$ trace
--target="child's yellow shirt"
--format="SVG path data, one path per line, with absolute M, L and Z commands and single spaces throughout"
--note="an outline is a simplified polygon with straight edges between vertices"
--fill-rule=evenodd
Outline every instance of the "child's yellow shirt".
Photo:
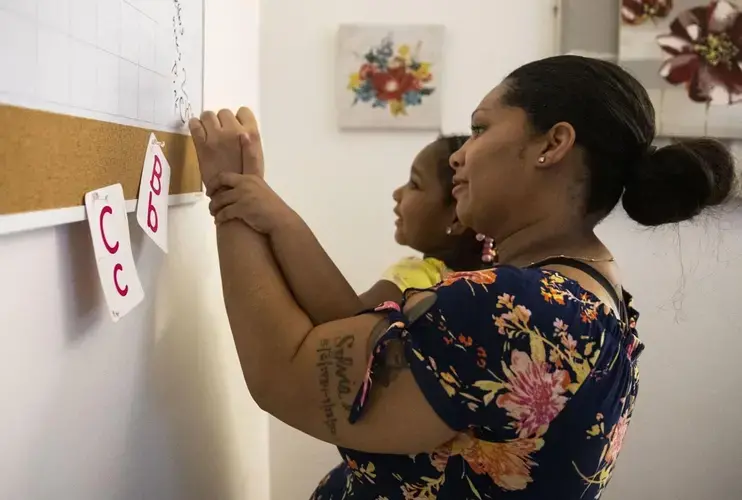
M 382 275 L 382 279 L 392 282 L 403 292 L 409 288 L 422 289 L 429 288 L 439 283 L 449 271 L 443 262 L 434 258 L 428 258 L 408 257 L 399 261 L 387 269 Z

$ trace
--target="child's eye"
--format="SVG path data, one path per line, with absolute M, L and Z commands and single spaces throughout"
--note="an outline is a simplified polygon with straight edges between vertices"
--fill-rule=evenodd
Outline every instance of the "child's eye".
M 472 125 L 471 128 L 472 136 L 476 137 L 477 136 L 483 133 L 485 129 L 483 126 L 477 125 Z
M 414 190 L 417 190 L 419 187 L 417 183 L 413 180 L 411 178 L 408 182 L 408 187 L 409 187 Z

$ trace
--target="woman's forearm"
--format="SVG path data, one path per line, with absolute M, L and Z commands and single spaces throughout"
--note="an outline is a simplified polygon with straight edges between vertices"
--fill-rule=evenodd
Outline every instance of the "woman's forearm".
M 272 251 L 284 277 L 296 301 L 316 325 L 351 316 L 364 309 L 364 304 L 340 271 L 324 250 L 310 229 L 300 217 L 296 217 L 272 231 L 270 238 Z
M 217 240 L 224 298 L 232 332 L 246 382 L 251 392 L 260 390 L 271 385 L 270 381 L 263 379 L 288 364 L 314 325 L 297 304 L 286 284 L 274 257 L 267 238 L 237 220 L 218 225 Z M 260 395 L 253 393 L 257 400 Z

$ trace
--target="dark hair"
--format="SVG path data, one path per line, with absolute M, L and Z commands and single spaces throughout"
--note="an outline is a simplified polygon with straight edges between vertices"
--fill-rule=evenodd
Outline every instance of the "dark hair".
M 503 98 L 503 104 L 523 108 L 536 132 L 545 133 L 557 122 L 569 122 L 576 131 L 576 144 L 582 147 L 586 158 L 588 179 L 585 208 L 586 214 L 604 217 L 610 213 L 622 197 L 624 209 L 631 218 L 642 225 L 652 226 L 689 220 L 708 207 L 722 204 L 736 188 L 734 161 L 726 146 L 712 138 L 680 140 L 668 146 L 657 149 L 652 146 L 655 135 L 655 111 L 646 91 L 636 79 L 616 64 L 596 59 L 577 56 L 563 55 L 539 60 L 525 65 L 512 72 L 506 79 L 507 89 Z
M 452 192 L 453 188 L 453 178 L 454 172 L 450 165 L 450 157 L 464 145 L 470 137 L 467 135 L 445 135 L 441 134 L 434 143 L 439 148 L 436 160 L 436 169 L 446 195 L 446 204 L 450 204 L 455 202 Z

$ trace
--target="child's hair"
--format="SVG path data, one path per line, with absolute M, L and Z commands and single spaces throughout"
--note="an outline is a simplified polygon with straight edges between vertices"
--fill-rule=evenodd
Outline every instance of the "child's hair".
M 482 258 L 483 242 L 476 240 L 476 233 L 468 228 L 462 235 L 452 237 L 457 239 L 452 246 L 452 250 L 446 258 L 442 259 L 449 268 L 456 271 L 476 270 L 492 266 L 483 262 Z M 449 205 L 455 203 L 455 199 L 452 194 L 454 172 L 450 165 L 450 157 L 464 145 L 469 140 L 469 135 L 440 135 L 435 142 L 437 148 L 436 169 L 445 194 L 444 204 Z

